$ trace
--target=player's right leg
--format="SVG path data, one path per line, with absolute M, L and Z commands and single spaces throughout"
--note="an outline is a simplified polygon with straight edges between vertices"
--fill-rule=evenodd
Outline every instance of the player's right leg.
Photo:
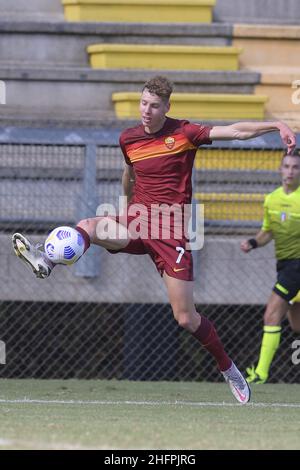
M 91 243 L 110 250 L 120 250 L 126 247 L 130 243 L 130 238 L 126 226 L 122 225 L 111 219 L 108 221 L 102 219 L 109 219 L 102 217 L 86 219 L 79 222 L 76 228 L 81 234 L 85 241 L 85 252 Z M 23 235 L 19 233 L 15 233 L 12 237 L 13 248 L 15 253 L 26 265 L 30 267 L 37 278 L 43 279 L 49 276 L 55 264 L 51 262 L 44 252 L 42 244 L 38 245 L 33 244 Z

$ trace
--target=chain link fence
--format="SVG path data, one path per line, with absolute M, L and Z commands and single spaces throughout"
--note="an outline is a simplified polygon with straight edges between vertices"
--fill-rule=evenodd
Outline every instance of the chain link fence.
M 13 254 L 10 240 L 13 232 L 20 231 L 36 242 L 42 241 L 50 230 L 59 225 L 74 225 L 78 220 L 95 215 L 98 205 L 105 202 L 118 206 L 123 159 L 115 139 L 81 139 L 74 130 L 71 138 L 28 139 L 22 136 L 0 140 L 0 261 L 0 339 L 6 346 L 6 363 L 0 365 L 1 377 L 70 378 L 109 378 L 144 380 L 220 380 L 214 361 L 192 336 L 178 327 L 174 320 L 163 283 L 149 257 L 120 254 L 112 255 L 98 247 L 92 247 L 80 261 L 71 267 L 57 266 L 48 280 L 38 280 Z M 275 279 L 275 262 L 272 245 L 246 255 L 239 250 L 240 241 L 255 233 L 261 225 L 263 196 L 281 183 L 277 171 L 282 154 L 281 146 L 259 141 L 242 146 L 204 148 L 198 151 L 194 171 L 194 201 L 204 203 L 206 236 L 203 250 L 194 253 L 195 267 L 195 300 L 198 310 L 213 321 L 230 355 L 243 370 L 257 360 L 261 341 L 264 307 Z M 284 321 L 282 341 L 271 369 L 272 381 L 300 382 L 300 366 L 292 364 L 292 341 L 297 338 Z

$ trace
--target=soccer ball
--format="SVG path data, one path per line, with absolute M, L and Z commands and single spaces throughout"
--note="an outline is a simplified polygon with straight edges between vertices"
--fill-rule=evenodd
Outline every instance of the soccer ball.
M 71 227 L 66 226 L 56 227 L 53 231 L 51 231 L 44 243 L 44 250 L 46 255 L 53 263 L 60 264 L 68 265 L 72 264 L 79 259 L 82 255 L 84 251 L 84 240 L 81 234 L 75 229 Z

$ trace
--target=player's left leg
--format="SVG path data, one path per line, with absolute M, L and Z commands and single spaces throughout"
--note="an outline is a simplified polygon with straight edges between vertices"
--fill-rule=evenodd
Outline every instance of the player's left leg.
M 194 285 L 193 281 L 186 281 L 169 276 L 165 271 L 163 277 L 167 287 L 170 303 L 172 307 L 174 316 L 179 325 L 187 330 L 213 355 L 217 362 L 219 368 L 236 399 L 241 403 L 246 404 L 250 399 L 250 389 L 245 379 L 225 351 L 222 343 L 212 323 L 205 317 L 196 311 L 193 298 L 193 293 Z

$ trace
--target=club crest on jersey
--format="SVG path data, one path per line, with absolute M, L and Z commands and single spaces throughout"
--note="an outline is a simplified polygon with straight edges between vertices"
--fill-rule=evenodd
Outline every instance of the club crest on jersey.
M 170 137 L 170 136 L 166 138 L 165 139 L 165 144 L 168 149 L 172 149 L 173 148 L 175 144 L 175 140 L 174 137 Z

